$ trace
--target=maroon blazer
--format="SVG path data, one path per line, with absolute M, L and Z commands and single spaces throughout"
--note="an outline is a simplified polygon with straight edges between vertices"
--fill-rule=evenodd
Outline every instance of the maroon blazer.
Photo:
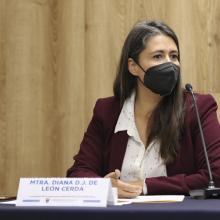
M 114 132 L 115 127 L 121 110 L 119 100 L 113 97 L 99 99 L 96 103 L 94 110 L 94 114 L 82 141 L 79 152 L 74 158 L 75 162 L 73 166 L 67 170 L 67 177 L 103 177 L 107 174 L 117 169 L 121 170 L 123 160 L 125 153 L 128 140 L 128 136 L 126 131 Z M 207 187 L 209 179 L 199 130 L 191 95 L 184 92 L 184 100 L 186 108 L 183 136 L 180 143 L 180 150 L 175 161 L 166 165 L 167 171 L 167 177 L 160 177 L 146 178 L 145 182 L 147 183 L 148 194 L 188 194 L 189 190 L 198 188 Z M 211 95 L 206 95 L 196 94 L 197 102 L 207 148 L 213 176 L 216 186 L 220 186 L 220 126 L 218 121 L 216 112 L 217 108 L 217 104 Z

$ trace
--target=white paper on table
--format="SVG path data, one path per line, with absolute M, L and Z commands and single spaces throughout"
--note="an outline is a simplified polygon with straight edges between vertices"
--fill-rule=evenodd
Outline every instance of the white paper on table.
M 0 204 L 7 204 L 12 205 L 16 205 L 16 200 L 10 200 L 8 201 L 0 201 Z
M 178 202 L 182 202 L 184 200 L 185 196 L 183 195 L 153 195 L 151 196 L 139 196 L 135 198 L 129 199 L 118 199 L 118 203 L 117 204 L 119 205 L 127 202 L 127 204 L 134 203 L 161 203 Z

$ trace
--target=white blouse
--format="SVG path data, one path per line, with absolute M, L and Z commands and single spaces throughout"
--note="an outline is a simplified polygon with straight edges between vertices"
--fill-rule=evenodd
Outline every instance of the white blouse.
M 159 153 L 159 149 L 160 147 L 158 142 L 156 141 L 151 142 L 145 150 L 145 146 L 141 140 L 135 123 L 134 113 L 135 91 L 124 103 L 116 125 L 114 133 L 127 130 L 127 133 L 129 136 L 126 150 L 122 166 L 120 179 L 123 181 L 128 181 L 145 180 L 145 178 L 163 176 L 167 176 L 166 166 L 164 162 Z M 147 195 L 147 187 L 144 183 L 143 193 Z

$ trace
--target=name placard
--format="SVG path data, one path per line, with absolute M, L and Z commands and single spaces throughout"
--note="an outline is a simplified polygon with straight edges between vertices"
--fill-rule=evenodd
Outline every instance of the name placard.
M 113 188 L 112 187 L 110 179 L 106 178 L 20 178 L 19 186 L 17 196 L 16 206 L 80 206 L 101 207 L 105 207 L 109 204 L 114 205 L 117 201 L 117 189 Z

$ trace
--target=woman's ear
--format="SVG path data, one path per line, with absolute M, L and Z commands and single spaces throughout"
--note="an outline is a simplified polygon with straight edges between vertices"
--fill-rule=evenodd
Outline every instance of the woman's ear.
M 140 75 L 138 73 L 138 66 L 137 65 L 132 58 L 129 58 L 128 61 L 128 69 L 131 74 L 135 76 L 136 76 Z

